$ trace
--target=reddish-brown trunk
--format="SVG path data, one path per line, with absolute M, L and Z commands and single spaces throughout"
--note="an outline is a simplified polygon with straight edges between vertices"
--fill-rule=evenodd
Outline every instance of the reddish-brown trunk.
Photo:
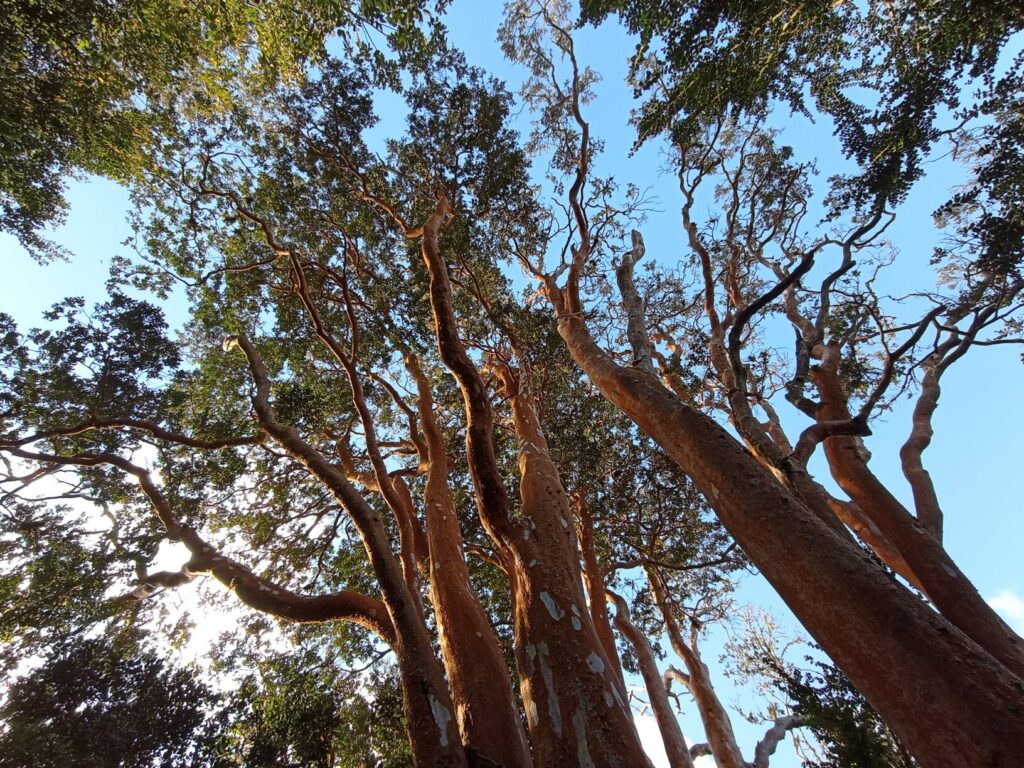
M 707 666 L 703 663 L 696 646 L 696 637 L 690 644 L 686 643 L 668 601 L 667 595 L 659 575 L 649 570 L 648 576 L 655 599 L 664 619 L 667 633 L 673 650 L 685 663 L 688 673 L 688 687 L 695 700 L 716 765 L 720 768 L 747 768 L 732 727 L 731 720 L 714 689 Z
M 605 597 L 605 582 L 603 570 L 598 560 L 594 542 L 593 520 L 582 494 L 578 492 L 572 496 L 572 502 L 579 524 L 579 543 L 584 565 L 583 573 L 589 602 L 590 615 L 603 648 L 620 685 L 620 693 L 625 697 L 627 692 L 623 673 L 607 609 L 607 601 Z
M 988 651 L 1024 681 L 1024 643 L 984 600 L 934 536 L 893 496 L 868 467 L 862 449 L 855 438 L 839 436 L 825 440 L 824 449 L 834 479 L 900 554 L 933 604 L 946 619 Z M 821 420 L 849 419 L 849 413 L 838 377 L 826 364 L 811 370 L 812 376 L 822 398 L 817 417 Z
M 462 738 L 470 761 L 480 757 L 482 765 L 512 768 L 530 768 L 532 760 L 520 719 L 508 670 L 492 628 L 473 588 L 464 558 L 463 543 L 454 502 L 448 484 L 447 461 L 444 442 L 433 415 L 433 403 L 428 383 L 412 357 L 407 362 L 419 388 L 419 411 L 429 455 L 426 486 L 424 494 L 431 592 L 442 653 Z
M 624 599 L 609 591 L 607 597 L 616 604 L 615 624 L 623 635 L 633 646 L 648 695 L 649 701 L 659 728 L 668 761 L 671 768 L 693 768 L 693 761 L 674 712 L 672 711 L 666 687 L 658 670 L 654 652 L 650 642 L 646 635 L 632 623 L 628 608 Z
M 587 611 L 568 503 L 533 410 L 523 398 L 513 397 L 513 414 L 521 447 L 520 459 L 523 518 L 514 521 L 493 445 L 493 414 L 487 389 L 458 334 L 447 269 L 440 251 L 439 234 L 451 207 L 439 192 L 435 208 L 423 226 L 421 248 L 430 279 L 430 298 L 441 359 L 457 379 L 463 394 L 467 420 L 467 457 L 481 521 L 506 560 L 514 599 L 514 626 L 522 696 L 526 706 L 535 766 L 648 766 L 627 702 L 623 701 L 603 648 Z
M 568 501 L 555 466 L 551 459 L 528 393 L 516 393 L 512 398 L 513 419 L 520 444 L 520 489 L 523 515 L 528 524 L 519 542 L 514 545 L 515 615 L 516 649 L 521 675 L 521 689 L 538 766 L 586 766 L 594 768 L 650 765 L 639 740 L 628 704 L 621 696 L 618 683 L 587 610 Z
M 416 600 L 411 595 L 401 565 L 392 550 L 382 519 L 348 480 L 342 471 L 302 438 L 294 427 L 279 422 L 270 404 L 270 382 L 268 372 L 254 346 L 243 336 L 232 339 L 239 345 L 246 355 L 257 388 L 253 403 L 261 427 L 328 489 L 350 516 L 361 538 L 395 632 L 392 648 L 397 658 L 403 693 L 407 728 L 416 766 L 461 768 L 466 765 L 466 759 L 455 721 L 453 704 Z
M 646 432 L 693 478 L 732 535 L 805 626 L 926 768 L 954 765 L 1015 767 L 1024 763 L 1024 683 L 884 573 L 868 556 L 829 529 L 714 421 L 676 398 L 648 373 L 619 366 L 594 342 L 577 310 L 577 301 L 562 302 L 562 296 L 551 294 L 561 315 L 558 328 L 571 354 L 598 389 Z

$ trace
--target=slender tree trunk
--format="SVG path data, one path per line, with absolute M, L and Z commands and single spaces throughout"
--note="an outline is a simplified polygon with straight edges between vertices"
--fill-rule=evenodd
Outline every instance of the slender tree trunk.
M 673 613 L 660 575 L 648 569 L 648 578 L 658 607 L 664 619 L 667 633 L 673 650 L 685 663 L 688 673 L 687 684 L 695 700 L 716 765 L 720 768 L 747 768 L 732 727 L 731 718 L 715 692 L 707 666 L 703 663 L 696 646 L 695 637 L 691 643 L 686 643 Z
M 447 460 L 443 438 L 433 414 L 433 403 L 428 383 L 413 358 L 408 358 L 408 365 L 418 385 L 420 421 L 425 434 L 429 458 L 425 491 L 426 529 L 429 551 L 429 577 L 440 644 L 461 734 L 470 764 L 516 768 L 530 768 L 532 761 L 513 691 L 508 669 L 493 630 L 473 588 L 464 558 L 463 543 L 454 502 L 448 484 Z
M 650 704 L 657 722 L 670 768 L 693 768 L 694 764 L 677 719 L 671 707 L 666 686 L 658 670 L 653 648 L 647 636 L 632 623 L 628 607 L 624 599 L 608 590 L 608 599 L 616 604 L 615 625 L 634 648 L 641 674 L 644 680 Z
M 650 765 L 639 740 L 628 704 L 622 699 L 613 672 L 587 611 L 569 505 L 528 395 L 519 398 L 518 388 L 511 390 L 514 425 L 521 445 L 520 460 L 522 518 L 513 519 L 505 485 L 495 457 L 493 443 L 493 413 L 487 388 L 458 334 L 448 274 L 439 243 L 440 232 L 451 209 L 444 193 L 438 193 L 435 208 L 421 230 L 421 251 L 430 279 L 429 292 L 440 356 L 458 382 L 464 398 L 467 420 L 467 455 L 481 522 L 510 566 L 508 571 L 513 590 L 516 655 L 536 767 L 580 766 L 586 768 Z
M 996 660 L 887 576 L 869 557 L 829 528 L 783 487 L 716 422 L 676 398 L 647 372 L 617 365 L 592 339 L 580 314 L 578 299 L 568 299 L 548 287 L 559 316 L 559 331 L 573 357 L 599 390 L 645 431 L 692 477 L 729 531 L 815 639 L 851 679 L 925 768 L 950 766 L 1018 766 L 1024 764 L 1024 684 Z
M 468 765 L 454 718 L 452 700 L 435 654 L 418 604 L 411 594 L 399 560 L 394 555 L 382 519 L 348 480 L 342 471 L 302 438 L 294 427 L 278 422 L 270 403 L 270 382 L 268 373 L 255 347 L 244 337 L 233 337 L 231 341 L 241 347 L 247 358 L 256 386 L 253 405 L 261 427 L 314 476 L 319 479 L 350 516 L 359 533 L 381 592 L 382 599 L 395 630 L 395 640 L 392 647 L 397 659 L 402 685 L 407 728 L 417 768 L 459 768 Z
M 617 679 L 620 684 L 620 694 L 625 698 L 627 694 L 624 677 L 607 609 L 604 574 L 598 559 L 593 540 L 593 520 L 582 494 L 577 492 L 572 495 L 572 504 L 579 522 L 579 543 L 584 565 L 584 578 L 587 591 L 590 613 L 596 631 Z

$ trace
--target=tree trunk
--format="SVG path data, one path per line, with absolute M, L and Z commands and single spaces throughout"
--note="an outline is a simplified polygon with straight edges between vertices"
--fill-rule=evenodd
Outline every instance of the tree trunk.
M 834 479 L 874 524 L 889 543 L 893 545 L 913 572 L 925 593 L 944 617 L 993 655 L 1020 679 L 1024 681 L 1024 642 L 983 599 L 936 538 L 894 497 L 869 468 L 856 437 L 837 436 L 824 440 L 825 454 Z M 812 369 L 811 374 L 821 396 L 818 418 L 825 421 L 849 419 L 850 415 L 839 380 L 833 369 L 837 362 L 837 349 L 830 347 L 821 366 Z
M 569 505 L 528 395 L 519 396 L 518 387 L 507 381 L 512 397 L 513 418 L 520 443 L 522 518 L 513 519 L 505 485 L 495 457 L 493 443 L 493 415 L 488 390 L 458 334 L 447 268 L 440 250 L 439 234 L 451 210 L 447 198 L 439 191 L 434 209 L 421 231 L 421 251 L 430 279 L 429 292 L 440 356 L 458 382 L 463 395 L 467 420 L 467 456 L 481 522 L 509 565 L 509 576 L 514 597 L 514 623 L 517 660 L 535 762 L 537 768 L 650 766 L 639 740 L 628 704 L 622 699 L 608 660 L 587 611 Z
M 688 677 L 687 685 L 694 698 L 705 730 L 705 734 L 718 768 L 747 768 L 732 727 L 731 720 L 714 689 L 708 668 L 703 662 L 697 649 L 695 636 L 689 644 L 684 641 L 680 628 L 674 616 L 660 575 L 648 569 L 648 578 L 658 607 L 664 619 L 671 646 L 687 667 Z
M 433 403 L 428 384 L 413 357 L 407 362 L 418 386 L 420 422 L 425 434 L 429 458 L 425 491 L 426 529 L 429 552 L 429 577 L 440 644 L 460 730 L 470 763 L 477 760 L 481 765 L 512 768 L 530 768 L 532 760 L 519 715 L 507 666 L 492 628 L 473 588 L 464 558 L 463 543 L 456 509 L 448 484 L 447 460 L 443 438 L 433 415 Z
M 886 575 L 867 555 L 837 535 L 781 485 L 716 422 L 676 398 L 648 373 L 617 365 L 592 339 L 578 311 L 578 301 L 568 301 L 548 288 L 559 315 L 559 331 L 573 357 L 599 390 L 645 431 L 692 477 L 729 531 L 815 639 L 851 679 L 925 768 L 950 766 L 1018 766 L 1024 764 L 1024 684 L 997 661 Z
M 608 590 L 607 595 L 616 605 L 615 624 L 623 635 L 633 646 L 648 695 L 649 701 L 659 728 L 668 761 L 671 768 L 694 768 L 693 761 L 674 712 L 672 711 L 666 687 L 658 670 L 653 648 L 647 636 L 632 623 L 628 607 L 624 599 Z
M 583 573 L 588 597 L 590 613 L 596 631 L 620 686 L 620 694 L 625 698 L 627 694 L 624 677 L 607 609 L 604 574 L 596 554 L 593 538 L 593 521 L 585 501 L 581 493 L 577 492 L 572 495 L 572 501 L 579 523 L 579 544 L 584 566 Z
M 416 766 L 425 768 L 466 766 L 466 758 L 454 719 L 452 701 L 417 602 L 410 593 L 402 567 L 392 550 L 382 519 L 348 480 L 344 473 L 304 439 L 294 427 L 279 422 L 270 404 L 270 382 L 268 373 L 256 349 L 247 338 L 232 337 L 231 342 L 241 347 L 247 358 L 256 386 L 254 409 L 261 427 L 314 476 L 320 480 L 349 515 L 359 533 L 395 631 L 395 641 L 392 646 L 397 658 L 402 685 L 407 728 Z
M 521 689 L 531 734 L 536 765 L 546 767 L 577 766 L 592 768 L 620 766 L 651 766 L 639 740 L 628 702 L 621 697 L 618 682 L 587 610 L 568 500 L 552 461 L 529 394 L 517 391 L 512 398 L 513 421 L 520 444 L 520 489 L 523 517 L 530 523 L 514 546 L 515 612 L 516 652 L 520 667 Z

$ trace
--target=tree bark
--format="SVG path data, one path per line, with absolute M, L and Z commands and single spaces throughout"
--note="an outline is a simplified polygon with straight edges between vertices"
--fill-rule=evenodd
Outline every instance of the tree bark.
M 417 603 L 411 595 L 401 565 L 391 549 L 382 519 L 347 479 L 343 472 L 303 439 L 295 428 L 278 421 L 270 404 L 270 383 L 268 373 L 256 349 L 247 338 L 231 336 L 224 346 L 238 345 L 245 353 L 256 387 L 253 403 L 257 418 L 262 428 L 315 477 L 319 479 L 350 516 L 360 535 L 372 569 L 380 586 L 382 599 L 395 630 L 394 650 L 398 663 L 403 692 L 407 728 L 416 766 L 430 767 L 439 766 L 460 768 L 467 765 L 453 712 L 453 704 Z
M 461 734 L 471 761 L 482 758 L 481 765 L 528 768 L 533 764 L 514 695 L 508 669 L 493 630 L 473 588 L 464 558 L 463 543 L 455 505 L 448 484 L 448 470 L 444 441 L 433 414 L 433 402 L 428 383 L 414 357 L 409 356 L 406 363 L 417 384 L 419 412 L 429 458 L 424 495 L 431 592 L 441 649 Z
M 550 458 L 530 396 L 511 387 L 513 419 L 520 444 L 522 518 L 513 520 L 508 495 L 493 449 L 493 413 L 485 383 L 460 338 L 452 301 L 450 280 L 439 243 L 441 229 L 451 211 L 447 196 L 438 191 L 434 210 L 421 228 L 421 251 L 429 276 L 429 292 L 440 356 L 461 386 L 467 417 L 467 455 L 481 522 L 507 562 L 513 595 L 516 654 L 535 763 L 540 768 L 580 765 L 589 768 L 650 765 L 640 743 L 627 702 L 623 699 L 587 610 L 568 503 L 556 469 Z
M 705 730 L 705 734 L 718 768 L 747 768 L 732 727 L 731 720 L 714 689 L 707 666 L 703 663 L 694 641 L 686 643 L 673 613 L 662 581 L 658 574 L 648 568 L 648 579 L 658 607 L 663 617 L 671 646 L 687 667 L 687 685 L 694 698 Z
M 868 467 L 862 448 L 855 438 L 843 436 L 825 439 L 824 449 L 833 477 L 907 563 L 925 593 L 945 618 L 995 657 L 1020 679 L 1024 681 L 1024 642 L 984 600 L 936 538 L 893 496 Z M 835 367 L 838 363 L 838 350 L 831 344 L 827 349 L 822 364 L 812 369 L 810 373 L 822 399 L 818 411 L 819 420 L 849 419 L 849 411 Z
M 548 292 L 557 310 L 559 330 L 571 354 L 597 388 L 646 432 L 691 476 L 732 535 L 820 645 L 846 673 L 925 768 L 955 765 L 1008 767 L 1024 764 L 1024 683 L 884 573 L 869 557 L 829 528 L 789 492 L 718 424 L 672 395 L 654 377 L 642 371 L 619 366 L 594 342 L 581 316 L 577 297 L 565 297 L 548 282 Z
M 593 538 L 593 520 L 581 492 L 577 492 L 572 495 L 572 504 L 579 522 L 579 543 L 584 566 L 583 573 L 587 592 L 590 615 L 596 631 L 620 686 L 620 693 L 625 699 L 627 695 L 624 676 L 607 609 L 606 590 L 604 575 L 595 550 Z
M 539 424 L 530 394 L 513 390 L 511 401 L 514 425 L 519 442 L 520 490 L 523 516 L 529 523 L 514 549 L 516 651 L 520 667 L 522 693 L 538 766 L 584 766 L 591 768 L 622 766 L 651 766 L 637 735 L 628 702 L 621 697 L 617 680 L 587 610 L 568 501 Z

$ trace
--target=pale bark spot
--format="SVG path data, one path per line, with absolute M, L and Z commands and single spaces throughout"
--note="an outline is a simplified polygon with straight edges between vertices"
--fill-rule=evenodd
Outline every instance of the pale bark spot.
M 574 713 L 572 719 L 573 725 L 576 733 L 577 743 L 577 757 L 579 768 L 596 768 L 595 764 L 590 756 L 589 751 L 586 728 L 586 720 L 585 715 L 582 709 L 577 709 Z
M 433 716 L 440 732 L 440 742 L 443 747 L 448 745 L 447 727 L 452 718 L 451 714 L 444 705 L 439 702 L 431 692 L 428 697 Z
M 562 733 L 562 723 L 559 704 L 554 683 L 553 674 L 546 660 L 548 649 L 546 643 L 537 643 L 538 657 L 543 681 L 547 690 L 549 714 L 553 730 L 559 737 Z
M 537 705 L 535 701 L 530 701 L 527 706 L 527 713 L 528 721 L 531 727 L 531 728 L 536 727 L 539 721 Z
M 588 666 L 597 674 L 603 674 L 605 667 L 604 661 L 595 653 L 591 652 L 587 658 Z
M 554 620 L 557 621 L 561 619 L 565 614 L 558 606 L 554 599 L 546 591 L 540 593 L 539 597 Z

